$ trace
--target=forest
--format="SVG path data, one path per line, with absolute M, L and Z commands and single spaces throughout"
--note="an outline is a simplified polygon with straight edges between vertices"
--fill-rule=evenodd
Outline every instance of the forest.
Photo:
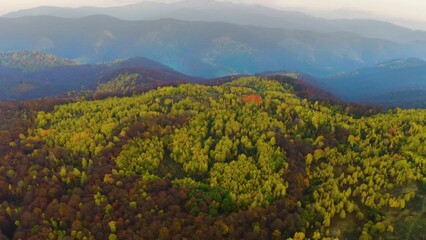
M 159 87 L 145 92 L 130 93 L 138 79 L 131 75 L 119 75 L 115 82 L 100 84 L 93 97 L 63 98 L 49 98 L 38 100 L 0 103 L 0 239 L 289 239 L 425 239 L 426 220 L 426 110 L 392 109 L 386 111 L 367 106 L 343 105 L 330 100 L 307 98 L 290 77 L 246 77 L 209 85 L 185 83 Z M 121 92 L 120 97 L 110 94 L 100 97 L 108 88 Z

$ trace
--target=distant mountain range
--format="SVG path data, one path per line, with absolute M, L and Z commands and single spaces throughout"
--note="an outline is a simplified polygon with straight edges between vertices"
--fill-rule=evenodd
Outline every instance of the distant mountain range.
M 317 85 L 326 90 L 343 99 L 350 101 L 379 104 L 388 106 L 409 107 L 415 107 L 426 108 L 426 61 L 414 57 L 409 59 L 398 59 L 378 64 L 371 67 L 363 68 L 358 70 L 323 78 L 321 83 Z
M 96 63 L 137 56 L 143 56 L 169 66 L 178 71 L 190 75 L 210 78 L 236 74 L 253 74 L 258 72 L 282 70 L 301 71 L 312 75 L 323 76 L 375 64 L 390 59 L 404 57 L 426 57 L 426 44 L 417 43 L 409 44 L 401 44 L 385 40 L 368 38 L 348 33 L 320 33 L 297 30 L 248 26 L 214 22 L 191 22 L 167 19 L 148 21 L 125 21 L 106 16 L 93 16 L 75 19 L 40 16 L 38 17 L 0 18 L 0 51 L 39 50 L 84 63 Z
M 403 43 L 408 43 L 416 41 L 426 41 L 426 32 L 422 31 L 416 31 L 401 27 L 382 21 L 363 19 L 356 19 L 348 20 L 341 19 L 333 20 L 316 17 L 294 11 L 290 11 L 278 10 L 259 5 L 252 5 L 210 0 L 187 0 L 168 3 L 163 2 L 143 2 L 119 7 L 101 8 L 90 7 L 72 8 L 48 7 L 41 7 L 13 12 L 5 15 L 4 17 L 13 18 L 27 16 L 41 16 L 41 15 L 72 18 L 79 18 L 94 15 L 106 15 L 125 20 L 155 20 L 163 18 L 172 18 L 181 20 L 192 21 L 225 22 L 243 25 L 247 25 L 276 28 L 293 29 L 325 33 L 340 32 L 349 32 L 361 35 L 366 37 L 383 39 Z

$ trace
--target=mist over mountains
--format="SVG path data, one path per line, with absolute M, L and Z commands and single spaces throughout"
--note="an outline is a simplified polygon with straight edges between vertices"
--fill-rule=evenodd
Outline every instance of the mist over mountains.
M 397 59 L 385 62 L 372 66 L 345 73 L 329 76 L 323 79 L 317 86 L 321 86 L 339 97 L 347 101 L 358 102 L 373 103 L 387 106 L 410 107 L 426 108 L 426 61 L 416 58 L 409 59 Z
M 344 71 L 381 62 L 392 58 L 417 56 L 422 57 L 426 56 L 426 49 L 421 43 L 402 44 L 385 40 L 368 38 L 344 32 L 328 33 L 320 33 L 297 30 L 236 25 L 228 23 L 210 22 L 192 22 L 169 19 L 146 21 L 125 21 L 110 17 L 97 15 L 83 18 L 71 19 L 45 16 L 10 19 L 4 18 L 0 19 L 0 51 L 29 50 L 38 50 L 87 63 L 94 63 L 138 56 L 143 56 L 162 63 L 186 74 L 207 77 L 216 77 L 234 74 L 252 74 L 258 72 L 277 70 L 292 70 L 320 76 Z
M 309 31 L 326 33 L 339 32 L 349 32 L 370 38 L 380 38 L 402 43 L 407 43 L 415 41 L 426 41 L 426 32 L 413 30 L 382 21 L 367 19 L 327 19 L 308 15 L 300 12 L 294 11 L 279 10 L 260 5 L 241 4 L 221 1 L 203 0 L 186 0 L 168 3 L 149 1 L 124 6 L 100 8 L 94 7 L 67 8 L 55 7 L 41 7 L 14 12 L 4 15 L 4 17 L 13 18 L 27 16 L 53 16 L 69 18 L 79 18 L 94 15 L 106 15 L 125 20 L 137 21 L 140 20 L 153 20 L 165 18 L 171 18 L 180 20 L 191 21 L 222 22 L 232 23 L 242 25 L 248 25 L 264 27 L 305 30 Z

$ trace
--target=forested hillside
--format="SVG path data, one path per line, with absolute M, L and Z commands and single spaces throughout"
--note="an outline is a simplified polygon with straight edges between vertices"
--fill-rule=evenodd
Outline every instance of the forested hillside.
M 18 106 L 3 106 L 0 120 L 9 126 L 8 131 L 0 131 L 0 236 L 16 239 L 133 239 L 141 238 L 148 239 L 332 239 L 424 239 L 426 198 L 426 110 L 397 110 L 360 116 L 353 107 L 308 101 L 297 96 L 288 81 L 248 77 L 213 86 L 187 84 L 168 86 L 130 97 L 112 97 L 97 101 L 56 99 L 22 103 Z M 106 82 L 106 89 L 120 88 L 120 83 L 138 81 L 130 75 L 120 75 L 115 82 Z M 104 84 L 97 89 L 103 91 Z
M 25 72 L 31 72 L 41 70 L 46 68 L 59 66 L 78 65 L 78 62 L 62 58 L 57 57 L 57 56 L 40 52 L 32 51 L 22 51 L 18 52 L 12 52 L 0 53 L 0 67 L 7 68 L 16 68 Z

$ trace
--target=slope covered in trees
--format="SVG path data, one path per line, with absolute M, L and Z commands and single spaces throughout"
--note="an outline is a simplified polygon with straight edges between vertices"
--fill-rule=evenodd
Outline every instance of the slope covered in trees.
M 109 96 L 118 96 L 129 95 L 137 93 L 141 93 L 155 88 L 161 86 L 177 85 L 180 83 L 208 82 L 206 79 L 188 76 L 175 71 L 171 69 L 158 69 L 141 66 L 133 66 L 135 67 L 122 68 L 109 74 L 105 74 L 90 86 L 91 91 L 84 93 L 87 95 L 97 98 Z M 211 81 L 215 81 L 213 78 Z
M 184 84 L 159 88 L 137 96 L 89 101 L 82 100 L 56 105 L 53 109 L 46 107 L 25 115 L 27 120 L 20 125 L 11 125 L 12 133 L 1 142 L 0 169 L 0 235 L 18 239 L 134 239 L 142 236 L 147 239 L 224 239 L 301 239 L 346 238 L 377 239 L 386 237 L 422 239 L 424 226 L 420 209 L 425 205 L 426 163 L 426 110 L 396 110 L 369 116 L 355 116 L 350 106 L 344 107 L 297 98 L 291 85 L 281 80 L 271 80 L 249 77 L 214 86 Z
M 13 68 L 17 68 L 26 72 L 36 71 L 51 67 L 60 66 L 74 65 L 78 65 L 79 63 L 74 61 L 58 57 L 54 55 L 35 51 L 22 51 L 20 52 L 12 52 L 0 53 L 0 67 Z

